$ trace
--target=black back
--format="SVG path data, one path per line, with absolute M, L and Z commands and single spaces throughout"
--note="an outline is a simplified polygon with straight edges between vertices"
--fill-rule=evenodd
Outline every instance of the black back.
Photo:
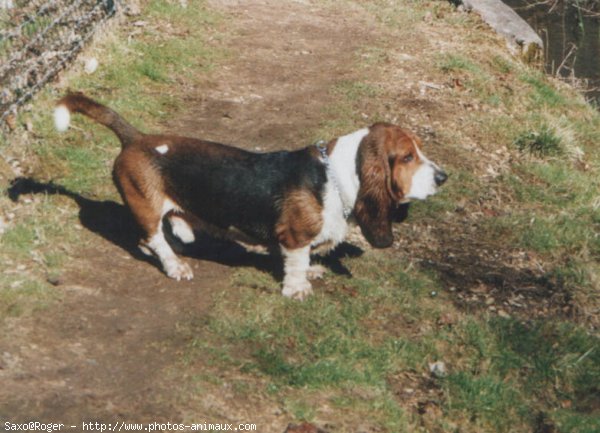
M 300 188 L 311 191 L 321 204 L 326 177 L 325 167 L 319 160 L 312 156 L 308 148 L 296 151 L 283 151 L 268 153 L 255 153 L 214 143 L 202 142 L 202 146 L 210 152 L 198 151 L 197 146 L 181 146 L 163 155 L 154 154 L 153 159 L 160 170 L 166 183 L 167 194 L 175 199 L 180 206 L 205 221 L 223 229 L 233 226 L 248 235 L 264 243 L 276 243 L 274 228 L 280 213 L 282 200 L 287 192 Z

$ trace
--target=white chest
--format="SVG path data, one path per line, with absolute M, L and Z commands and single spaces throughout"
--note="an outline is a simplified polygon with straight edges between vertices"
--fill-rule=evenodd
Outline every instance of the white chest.
M 359 181 L 356 169 L 356 157 L 361 140 L 368 134 L 369 130 L 365 128 L 348 135 L 338 138 L 335 147 L 329 156 L 328 167 L 328 180 L 325 187 L 322 216 L 323 224 L 321 231 L 311 244 L 315 246 L 326 242 L 336 245 L 342 242 L 346 235 L 348 227 L 347 219 L 344 215 L 344 208 L 353 209 L 359 189 Z
M 332 243 L 334 246 L 342 242 L 346 236 L 348 224 L 344 214 L 343 206 L 337 190 L 334 186 L 331 181 L 328 181 L 325 188 L 324 203 L 322 214 L 323 226 L 318 236 L 312 241 L 312 246 L 316 246 L 325 243 Z

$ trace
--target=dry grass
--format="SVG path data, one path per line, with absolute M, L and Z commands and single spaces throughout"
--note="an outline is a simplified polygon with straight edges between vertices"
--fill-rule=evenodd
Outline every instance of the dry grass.
M 266 408 L 265 420 L 280 416 L 327 425 L 333 431 L 498 432 L 525 431 L 597 432 L 599 428 L 600 322 L 599 156 L 600 116 L 574 89 L 510 58 L 503 43 L 474 16 L 461 14 L 444 2 L 345 1 L 342 6 L 337 2 L 318 2 L 316 7 L 338 10 L 347 6 L 377 21 L 377 43 L 360 48 L 354 57 L 359 78 L 341 80 L 329 90 L 339 102 L 324 109 L 322 125 L 315 125 L 314 136 L 333 136 L 366 121 L 387 120 L 405 125 L 424 136 L 427 154 L 444 165 L 452 177 L 441 194 L 430 201 L 413 205 L 408 220 L 396 227 L 398 241 L 389 252 L 366 252 L 362 257 L 342 256 L 339 262 L 352 272 L 352 277 L 330 274 L 317 288 L 316 295 L 301 305 L 276 295 L 278 283 L 271 275 L 251 268 L 237 271 L 229 290 L 214 294 L 214 311 L 181 326 L 189 342 L 180 367 L 194 379 L 181 387 L 181 409 L 191 420 L 197 414 L 218 415 L 226 401 L 221 393 L 226 388 L 240 404 L 227 410 L 248 414 L 248 407 Z M 190 47 L 190 39 L 169 38 L 164 52 L 156 49 L 156 43 L 177 24 L 195 31 L 198 19 L 181 13 L 174 2 L 154 0 L 144 14 L 149 26 L 136 46 L 122 46 L 117 37 L 93 49 L 109 62 L 104 72 L 93 80 L 74 73 L 69 83 L 103 99 L 144 127 L 161 122 L 178 107 L 178 95 L 167 92 L 172 81 L 184 79 L 196 61 L 207 65 L 224 54 Z M 13 215 L 1 240 L 4 271 L 25 265 L 24 271 L 2 279 L 15 290 L 3 292 L 5 314 L 35 298 L 44 303 L 53 287 L 44 282 L 87 236 L 76 229 L 74 206 L 54 197 L 16 205 L 3 195 L 0 201 Z M 22 119 L 32 119 L 38 137 L 29 148 L 3 146 L 1 150 L 27 160 L 25 170 L 45 178 L 56 176 L 68 187 L 98 197 L 114 197 L 115 191 L 106 182 L 115 150 L 109 134 L 89 127 L 61 139 L 51 131 L 45 113 L 57 91 L 50 89 Z M 432 376 L 429 364 L 443 360 L 448 374 Z M 203 20 L 215 19 L 209 10 Z M 28 287 L 15 298 L 18 287 Z

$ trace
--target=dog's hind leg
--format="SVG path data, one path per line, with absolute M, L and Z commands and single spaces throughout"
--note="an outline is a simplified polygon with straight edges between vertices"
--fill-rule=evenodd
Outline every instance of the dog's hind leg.
M 149 187 L 143 188 L 139 186 L 149 183 L 149 179 L 135 179 L 128 173 L 118 177 L 118 184 L 123 197 L 137 222 L 145 234 L 145 238 L 141 241 L 139 246 L 142 252 L 154 255 L 160 260 L 163 270 L 168 276 L 177 280 L 189 280 L 193 278 L 193 273 L 189 265 L 178 258 L 164 236 L 162 219 L 168 213 L 177 209 L 176 205 L 163 194 Z
M 178 258 L 166 240 L 162 228 L 162 218 L 153 234 L 148 237 L 140 246 L 150 249 L 159 259 L 165 272 L 168 276 L 177 280 L 185 279 L 190 281 L 193 277 L 193 273 L 190 266 Z
M 177 280 L 185 279 L 190 281 L 193 277 L 193 273 L 189 265 L 178 258 L 164 236 L 162 219 L 164 215 L 173 210 L 175 206 L 170 200 L 165 198 L 163 201 L 160 211 L 153 210 L 149 212 L 142 209 L 138 206 L 130 206 L 134 215 L 147 234 L 147 238 L 140 243 L 140 249 L 150 250 L 153 254 L 157 256 L 161 263 L 164 271 L 168 276 Z M 143 213 L 143 215 L 138 214 Z
M 185 244 L 193 243 L 195 241 L 195 237 L 194 232 L 190 224 L 179 214 L 175 213 L 171 213 L 168 217 L 173 235 L 174 235 Z

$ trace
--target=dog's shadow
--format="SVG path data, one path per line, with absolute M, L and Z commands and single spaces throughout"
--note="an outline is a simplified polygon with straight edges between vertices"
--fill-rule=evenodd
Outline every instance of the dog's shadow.
M 60 185 L 50 182 L 40 182 L 31 178 L 20 177 L 13 180 L 8 190 L 8 197 L 16 203 L 20 196 L 34 194 L 61 195 L 73 199 L 79 207 L 79 219 L 82 226 L 126 251 L 137 260 L 148 262 L 161 269 L 160 264 L 157 259 L 145 255 L 139 250 L 138 245 L 142 232 L 135 222 L 129 210 L 122 204 L 109 200 L 104 201 L 87 198 Z M 283 279 L 282 263 L 281 259 L 270 254 L 262 254 L 250 252 L 235 242 L 214 238 L 202 233 L 196 233 L 196 240 L 193 244 L 185 245 L 180 242 L 167 230 L 165 234 L 173 248 L 179 254 L 197 259 L 210 261 L 230 266 L 252 267 L 271 274 L 278 280 Z M 349 243 L 343 243 L 325 257 L 318 258 L 318 261 L 337 274 L 351 276 L 350 272 L 340 260 L 345 257 L 357 257 L 363 254 L 363 250 Z

